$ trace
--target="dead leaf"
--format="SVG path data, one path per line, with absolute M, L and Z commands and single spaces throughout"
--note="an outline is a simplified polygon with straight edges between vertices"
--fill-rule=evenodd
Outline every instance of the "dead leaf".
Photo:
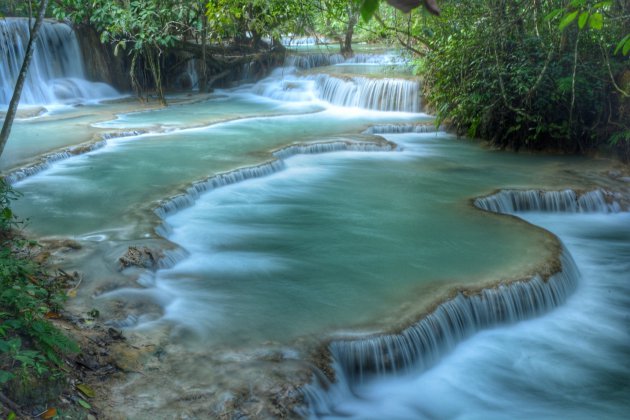
M 61 317 L 62 316 L 58 313 L 54 312 L 48 312 L 45 314 L 45 318 L 48 319 L 60 319 Z
M 49 408 L 49 409 L 42 413 L 41 416 L 42 419 L 51 419 L 57 416 L 57 412 L 56 408 Z
M 89 398 L 93 398 L 95 397 L 95 393 L 93 389 L 88 386 L 84 384 L 78 384 L 77 386 L 76 384 L 76 389 L 84 395 Z

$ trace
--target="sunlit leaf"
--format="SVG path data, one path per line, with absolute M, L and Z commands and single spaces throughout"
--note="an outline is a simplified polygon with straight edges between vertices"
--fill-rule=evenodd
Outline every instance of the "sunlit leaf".
M 603 26 L 603 17 L 604 16 L 599 13 L 595 13 L 590 16 L 589 21 L 589 26 L 594 29 L 601 30 Z
M 579 12 L 578 11 L 574 11 L 574 12 L 568 14 L 563 17 L 559 25 L 559 29 L 562 30 L 572 22 L 574 21 L 577 16 Z
M 578 19 L 578 25 L 580 29 L 583 29 L 587 22 L 589 17 L 589 12 L 586 11 L 581 13 Z

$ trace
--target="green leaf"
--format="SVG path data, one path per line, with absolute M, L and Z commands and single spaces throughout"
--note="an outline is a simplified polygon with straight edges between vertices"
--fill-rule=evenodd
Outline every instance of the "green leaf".
M 552 20 L 558 16 L 562 13 L 564 9 L 558 8 L 559 9 L 555 9 L 545 16 L 545 20 L 549 21 Z
M 593 7 L 593 9 L 598 9 L 608 7 L 612 5 L 612 1 L 601 1 L 603 2 L 596 3 Z
M 601 30 L 603 26 L 603 15 L 599 13 L 595 13 L 590 16 L 589 21 L 589 26 L 594 29 Z
M 580 11 L 575 11 L 573 12 L 568 14 L 563 17 L 559 25 L 559 29 L 562 30 L 572 22 L 577 16 L 579 12 Z
M 361 8 L 361 16 L 364 21 L 367 22 L 370 20 L 376 11 L 378 9 L 380 0 L 365 0 L 362 5 Z
M 79 405 L 80 405 L 85 408 L 89 410 L 90 408 L 91 410 L 91 405 L 87 402 L 84 400 L 79 398 L 78 401 Z
M 581 13 L 578 19 L 578 25 L 580 29 L 583 29 L 587 22 L 590 14 L 586 11 Z
M 623 48 L 622 53 L 624 56 L 629 54 L 630 52 L 630 39 L 628 39 L 625 43 Z
M 0 370 L 0 384 L 3 384 L 11 380 L 14 376 L 11 372 Z
M 617 54 L 624 46 L 630 42 L 630 34 L 628 34 L 618 43 L 614 51 L 614 54 Z

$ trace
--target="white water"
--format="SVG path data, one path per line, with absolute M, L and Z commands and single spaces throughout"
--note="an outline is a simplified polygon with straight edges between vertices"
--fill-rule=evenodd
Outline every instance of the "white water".
M 483 199 L 493 211 L 513 212 L 515 203 L 540 201 L 518 209 L 538 210 L 559 208 L 593 212 L 557 215 L 575 228 L 598 227 L 586 233 L 582 249 L 560 232 L 584 277 L 572 297 L 574 275 L 559 279 L 556 290 L 538 279 L 511 289 L 484 292 L 470 309 L 462 295 L 442 314 L 421 325 L 432 351 L 426 356 L 421 348 L 376 339 L 362 351 L 334 349 L 340 360 L 350 355 L 337 372 L 342 380 L 325 392 L 316 388 L 310 392 L 312 416 L 371 418 L 414 418 L 561 417 L 582 410 L 590 417 L 598 411 L 614 418 L 626 408 L 620 394 L 627 391 L 628 369 L 622 365 L 628 350 L 627 331 L 620 328 L 627 313 L 626 286 L 619 301 L 606 300 L 606 288 L 618 283 L 628 268 L 627 214 L 602 215 L 597 210 L 618 211 L 607 192 L 582 194 L 560 189 L 575 182 L 571 173 L 589 170 L 594 163 L 583 159 L 489 153 L 428 126 L 428 116 L 407 111 L 420 109 L 411 81 L 297 73 L 285 67 L 259 83 L 227 91 L 204 102 L 146 112 L 128 113 L 98 126 L 128 131 L 137 128 L 160 131 L 108 141 L 105 148 L 45 162 L 40 172 L 15 184 L 26 197 L 15 205 L 20 214 L 32 218 L 32 231 L 45 235 L 74 237 L 91 253 L 79 268 L 89 273 L 74 304 L 83 310 L 98 306 L 103 319 L 165 350 L 153 366 L 117 390 L 120 410 L 130 417 L 210 417 L 219 400 L 244 388 L 263 390 L 293 378 L 285 371 L 288 360 L 305 358 L 304 347 L 325 337 L 384 330 L 434 302 L 442 291 L 456 284 L 465 288 L 499 278 L 512 279 L 538 265 L 556 244 L 546 234 L 511 218 L 488 214 L 470 207 L 471 199 L 510 185 L 513 189 Z M 166 252 L 157 272 L 116 272 L 117 259 L 129 244 L 163 244 L 154 232 L 158 233 L 179 247 Z M 545 313 L 542 318 L 478 332 L 479 328 Z M 613 275 L 589 259 L 597 254 L 607 255 Z M 605 280 L 584 292 L 588 270 Z M 599 218 L 618 239 L 599 241 L 607 228 L 597 225 Z M 264 359 L 265 351 L 280 351 L 281 361 Z M 399 148 L 373 136 L 385 133 Z M 193 389 L 205 398 L 187 400 Z M 272 365 L 273 375 L 260 373 Z M 413 373 L 418 364 L 425 373 Z
M 426 372 L 419 364 L 413 369 L 398 370 L 398 375 L 384 374 L 364 380 L 348 376 L 344 368 L 348 362 L 338 358 L 335 365 L 339 380 L 327 392 L 316 386 L 306 390 L 311 409 L 309 416 L 314 418 L 403 419 L 503 419 L 559 418 L 588 419 L 596 418 L 625 419 L 630 411 L 630 366 L 627 362 L 630 354 L 630 284 L 627 279 L 630 268 L 630 213 L 605 214 L 610 209 L 602 200 L 598 206 L 604 214 L 591 207 L 590 214 L 576 213 L 576 207 L 566 206 L 565 210 L 574 212 L 554 212 L 517 213 L 520 217 L 550 230 L 559 235 L 574 258 L 581 273 L 577 292 L 563 305 L 543 317 L 478 333 L 460 343 L 435 366 Z M 542 194 L 537 192 L 530 195 L 529 210 L 538 207 Z M 571 202 L 575 202 L 575 193 L 560 192 L 572 196 Z M 426 357 L 433 354 L 427 349 Z
M 113 88 L 106 84 L 86 80 L 84 66 L 78 42 L 71 28 L 65 24 L 45 21 L 41 27 L 26 81 L 21 96 L 20 103 L 28 105 L 65 104 L 98 100 L 120 96 Z M 0 78 L 0 108 L 9 104 L 12 94 L 12 88 L 15 84 L 21 67 L 28 41 L 29 31 L 28 19 L 16 18 L 0 19 Z

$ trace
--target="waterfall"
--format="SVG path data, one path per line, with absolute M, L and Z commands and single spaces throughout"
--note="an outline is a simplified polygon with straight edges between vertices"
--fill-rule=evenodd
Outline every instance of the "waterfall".
M 333 362 L 336 383 L 332 384 L 327 377 L 319 375 L 313 383 L 302 388 L 308 410 L 303 413 L 327 414 L 332 405 L 330 399 L 334 397 L 330 393 L 352 393 L 353 386 L 375 377 L 399 372 L 424 371 L 438 362 L 441 357 L 453 349 L 458 343 L 482 329 L 497 325 L 515 322 L 543 314 L 562 304 L 575 289 L 579 278 L 579 272 L 570 254 L 564 250 L 561 256 L 562 270 L 546 280 L 537 275 L 529 280 L 518 281 L 471 293 L 460 292 L 453 298 L 439 305 L 433 312 L 399 333 L 378 335 L 361 338 L 335 340 L 330 343 L 328 350 Z M 336 387 L 334 391 L 327 391 L 332 386 Z
M 375 125 L 370 127 L 363 132 L 363 134 L 392 134 L 415 133 L 431 133 L 436 132 L 440 130 L 440 128 L 435 126 L 433 123 L 428 124 L 391 124 Z
M 71 28 L 65 24 L 45 21 L 41 27 L 26 81 L 21 96 L 21 104 L 41 104 L 66 103 L 78 100 L 92 100 L 118 96 L 117 92 L 107 84 L 85 81 L 85 71 L 77 38 Z M 0 84 L 4 87 L 0 92 L 0 106 L 6 106 L 10 101 L 13 89 L 21 67 L 29 37 L 29 24 L 28 19 L 16 18 L 0 19 L 0 77 Z
M 384 111 L 420 112 L 420 103 L 419 82 L 411 80 L 386 78 L 387 79 L 375 79 L 360 77 L 345 78 L 344 79 L 322 74 L 315 76 L 318 96 L 322 99 L 334 105 Z
M 503 190 L 490 196 L 479 198 L 474 201 L 475 206 L 481 209 L 497 213 L 509 213 L 529 211 L 580 213 L 593 212 L 608 213 L 621 211 L 621 205 L 614 194 L 599 189 L 579 194 L 570 189 L 559 191 L 527 190 L 523 191 L 515 190 Z
M 279 171 L 285 167 L 282 161 L 271 161 L 255 166 L 242 168 L 216 175 L 201 181 L 196 182 L 187 189 L 185 193 L 173 197 L 164 201 L 156 208 L 155 213 L 162 219 L 169 215 L 189 206 L 193 204 L 200 194 L 214 189 L 233 184 L 249 179 L 263 177 Z
M 328 66 L 343 63 L 345 59 L 342 54 L 336 53 L 329 54 L 323 53 L 317 53 L 313 54 L 291 55 L 286 57 L 284 65 L 287 67 L 293 67 L 304 70 L 310 69 L 316 67 Z
M 100 141 L 84 143 L 76 146 L 68 147 L 60 151 L 48 153 L 40 157 L 38 161 L 28 166 L 16 169 L 4 176 L 4 180 L 10 185 L 14 184 L 49 168 L 53 163 L 75 156 L 87 153 L 103 147 L 107 144 L 107 140 L 117 138 L 138 136 L 147 132 L 140 130 L 133 131 L 123 131 L 119 132 L 103 133 Z
M 340 141 L 336 142 L 332 142 L 305 144 L 292 145 L 273 152 L 274 156 L 280 159 L 286 159 L 292 156 L 300 154 L 314 154 L 327 153 L 341 151 L 370 152 L 391 151 L 396 150 L 397 146 L 394 144 L 387 143 L 381 144 L 369 142 L 355 142 Z

